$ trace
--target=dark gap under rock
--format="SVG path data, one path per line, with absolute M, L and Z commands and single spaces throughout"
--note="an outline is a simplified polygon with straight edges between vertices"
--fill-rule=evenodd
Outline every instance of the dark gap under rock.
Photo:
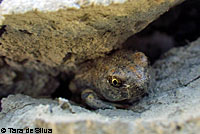
M 2 35 L 6 30 L 6 25 L 2 25 L 0 28 L 0 38 Z
M 196 40 L 200 35 L 200 26 L 199 28 L 200 20 L 199 18 L 200 14 L 200 1 L 196 0 L 186 0 L 185 2 L 171 9 L 166 13 L 161 16 L 142 31 L 133 36 L 132 36 L 125 42 L 124 46 L 130 49 L 141 51 L 145 53 L 149 58 L 152 64 L 153 63 L 161 56 L 159 55 L 161 55 L 173 47 L 183 46 L 188 44 L 188 43 Z
M 70 82 L 73 77 L 73 75 L 70 76 L 64 73 L 62 73 L 56 78 L 59 80 L 60 84 L 58 88 L 57 87 L 56 91 L 50 96 L 55 99 L 56 98 L 60 97 L 69 99 L 70 100 L 72 96 L 72 94 L 68 87 L 68 86 Z

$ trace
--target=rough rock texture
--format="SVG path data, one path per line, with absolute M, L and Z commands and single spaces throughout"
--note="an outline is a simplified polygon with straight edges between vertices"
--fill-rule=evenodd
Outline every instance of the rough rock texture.
M 175 89 L 179 87 L 185 87 L 196 80 L 198 80 L 200 77 L 200 44 L 197 40 L 196 42 L 192 43 L 192 45 L 178 48 L 179 51 L 175 48 L 170 51 L 162 56 L 160 60 L 154 64 L 155 77 L 156 81 L 158 81 L 156 85 L 155 90 L 159 89 L 161 91 L 166 90 L 164 91 Z
M 109 6 L 97 5 L 87 5 L 87 1 L 80 9 L 64 9 L 53 12 L 30 11 L 23 14 L 3 14 L 5 18 L 2 23 L 0 35 L 0 54 L 16 61 L 20 61 L 26 59 L 30 59 L 39 60 L 51 66 L 63 65 L 67 65 L 70 63 L 79 63 L 89 59 L 93 59 L 97 57 L 102 56 L 114 49 L 119 48 L 122 43 L 129 37 L 135 33 L 139 32 L 151 22 L 165 12 L 171 7 L 183 1 L 183 0 L 129 0 L 120 4 L 110 4 Z M 7 10 L 0 6 L 0 11 L 3 10 Z
M 90 111 L 80 107 L 71 104 L 66 100 L 60 99 L 59 104 L 55 101 L 44 99 L 34 99 L 27 96 L 19 95 L 14 96 L 12 95 L 2 100 L 2 110 L 0 114 L 0 128 L 6 128 L 10 127 L 19 128 L 32 128 L 37 127 L 41 128 L 52 129 L 54 134 L 85 134 L 83 133 L 92 134 L 96 133 L 101 134 L 114 134 L 112 133 L 121 134 L 167 134 L 171 133 L 178 134 L 198 134 L 200 130 L 200 62 L 199 58 L 200 54 L 200 37 L 198 40 L 188 46 L 173 49 L 168 52 L 159 60 L 154 64 L 153 69 L 156 73 L 156 82 L 153 89 L 154 93 L 143 99 L 137 106 L 143 106 L 146 110 L 139 113 L 127 110 L 122 110 L 118 109 L 112 110 L 104 110 Z
M 0 98 L 9 94 L 21 93 L 32 96 L 36 97 L 37 96 L 47 96 L 53 93 L 58 86 L 59 86 L 59 81 L 55 78 L 59 75 L 59 71 L 56 69 L 43 64 L 38 61 L 35 61 L 25 60 L 21 62 L 15 62 L 6 57 L 0 56 Z
M 59 0 L 57 4 L 52 4 L 53 1 L 39 1 L 35 2 L 28 0 L 22 0 L 18 2 L 7 0 L 3 0 L 0 4 L 0 15 L 5 19 L 0 19 L 1 23 L 0 28 L 0 56 L 0 60 L 9 59 L 10 63 L 3 62 L 0 68 L 0 97 L 5 96 L 11 93 L 21 93 L 33 96 L 50 95 L 55 91 L 59 84 L 59 79 L 58 74 L 62 74 L 67 75 L 72 72 L 75 72 L 76 66 L 88 60 L 98 58 L 99 56 L 103 56 L 113 50 L 121 47 L 121 45 L 127 38 L 143 29 L 151 22 L 175 5 L 182 2 L 184 0 L 133 0 L 123 1 L 125 0 L 100 1 L 95 3 L 95 0 L 85 2 L 81 1 L 78 2 L 74 5 L 79 5 L 79 8 L 75 8 L 72 3 L 76 0 L 70 1 L 65 1 Z M 72 7 L 64 8 L 64 3 L 71 3 Z M 54 5 L 60 7 L 54 10 Z M 7 70 L 4 68 L 10 68 Z M 62 1 L 63 3 L 58 3 Z

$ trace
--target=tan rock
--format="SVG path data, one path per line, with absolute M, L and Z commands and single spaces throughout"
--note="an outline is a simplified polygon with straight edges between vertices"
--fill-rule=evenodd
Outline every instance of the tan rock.
M 183 1 L 184 0 L 138 0 L 118 1 L 118 3 L 113 0 L 113 4 L 106 1 L 100 3 L 93 1 L 93 4 L 89 0 L 86 2 L 80 1 L 76 3 L 81 7 L 79 9 L 71 8 L 62 8 L 53 12 L 48 12 L 48 10 L 42 10 L 39 8 L 35 7 L 31 10 L 26 11 L 29 6 L 27 1 L 27 7 L 21 4 L 22 8 L 17 9 L 14 5 L 13 10 L 6 10 L 9 6 L 9 0 L 6 7 L 6 0 L 4 0 L 0 7 L 0 15 L 5 19 L 1 19 L 2 23 L 1 29 L 0 48 L 0 54 L 16 61 L 21 61 L 25 59 L 32 59 L 42 61 L 42 62 L 51 66 L 63 65 L 69 65 L 69 63 L 79 63 L 89 59 L 93 59 L 97 57 L 102 56 L 114 49 L 119 48 L 122 43 L 129 37 L 145 28 L 148 24 L 175 5 Z M 21 14 L 18 10 L 24 8 Z

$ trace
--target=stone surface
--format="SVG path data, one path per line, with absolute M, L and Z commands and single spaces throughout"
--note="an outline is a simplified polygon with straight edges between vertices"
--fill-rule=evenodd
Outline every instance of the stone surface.
M 113 1 L 102 1 L 102 5 L 100 1 L 88 1 L 84 3 L 83 1 L 70 1 L 73 2 L 79 3 L 80 9 L 70 8 L 64 8 L 59 6 L 59 3 L 53 5 L 58 6 L 58 8 L 50 10 L 45 10 L 48 5 L 43 2 L 37 4 L 28 2 L 27 7 L 23 7 L 27 4 L 23 3 L 22 8 L 15 8 L 15 7 L 7 9 L 7 4 L 10 7 L 9 1 L 5 0 L 0 5 L 0 9 L 1 13 L 5 19 L 2 22 L 0 36 L 0 54 L 16 61 L 20 61 L 26 59 L 32 59 L 40 61 L 51 66 L 65 65 L 66 66 L 72 63 L 80 63 L 90 59 L 94 59 L 100 56 L 104 56 L 105 53 L 109 53 L 111 50 L 119 48 L 124 41 L 129 37 L 145 28 L 148 24 L 165 12 L 171 7 L 183 1 L 184 0 L 133 0 L 125 1 L 113 0 L 114 4 L 107 4 Z M 34 6 L 31 11 L 30 5 Z M 40 5 L 43 5 L 43 9 L 41 9 Z M 24 14 L 19 14 L 20 10 Z M 46 12 L 48 11 L 55 11 L 53 12 Z M 10 14 L 12 13 L 18 13 L 16 14 Z
M 65 75 L 66 79 L 70 79 L 73 74 L 76 70 L 76 67 L 86 61 L 97 58 L 109 53 L 114 49 L 120 48 L 122 43 L 129 37 L 145 28 L 148 24 L 165 12 L 171 7 L 182 2 L 184 0 L 132 0 L 128 1 L 124 0 L 104 0 L 106 1 L 92 0 L 83 1 L 81 0 L 75 0 L 65 1 L 61 0 L 57 1 L 47 0 L 41 1 L 21 0 L 16 2 L 11 0 L 3 0 L 0 4 L 0 20 L 2 24 L 0 26 L 0 55 L 2 62 L 0 69 L 1 74 L 0 77 L 0 98 L 9 94 L 22 93 L 28 95 L 35 96 L 52 95 L 60 84 L 60 74 Z M 9 63 L 3 61 L 5 59 L 9 59 Z M 69 81 L 65 81 L 66 85 Z M 8 70 L 4 68 L 10 68 Z
M 59 106 L 57 101 L 45 99 L 34 99 L 30 97 L 22 95 L 10 96 L 2 100 L 2 110 L 0 114 L 0 128 L 6 128 L 10 127 L 19 128 L 33 128 L 37 127 L 47 129 L 52 129 L 54 134 L 66 134 L 64 133 L 73 134 L 73 133 L 80 134 L 85 134 L 83 133 L 92 134 L 96 133 L 103 134 L 110 134 L 114 133 L 119 134 L 123 133 L 126 134 L 167 134 L 171 133 L 178 134 L 198 134 L 200 130 L 200 63 L 198 58 L 200 54 L 200 38 L 188 46 L 173 49 L 168 52 L 159 60 L 154 64 L 153 69 L 156 73 L 156 82 L 153 86 L 154 93 L 140 101 L 139 106 L 146 107 L 146 110 L 139 113 L 128 110 L 117 109 L 113 110 L 109 109 L 105 110 L 90 111 L 75 105 L 70 104 L 68 101 L 60 100 Z M 65 103 L 66 107 L 63 107 L 63 103 Z M 167 87 L 165 83 L 168 83 Z
M 10 14 L 15 13 L 23 13 L 34 10 L 43 11 L 56 11 L 60 9 L 67 8 L 75 8 L 79 9 L 82 7 L 80 6 L 93 5 L 98 5 L 109 6 L 110 4 L 114 4 L 123 3 L 127 1 L 128 0 L 83 0 L 67 0 L 69 1 L 63 0 L 56 0 L 58 1 L 50 0 L 42 0 L 44 1 L 36 0 L 21 0 L 17 2 L 14 0 L 1 0 L 0 3 L 2 3 L 0 7 L 1 7 L 1 11 L 0 15 Z
M 34 97 L 39 96 L 48 96 L 53 93 L 58 86 L 59 86 L 59 82 L 56 77 L 58 77 L 59 73 L 58 69 L 50 67 L 37 61 L 25 60 L 21 62 L 15 62 L 8 58 L 1 56 L 0 57 L 0 98 L 12 94 L 20 93 L 32 96 Z
M 200 54 L 200 45 L 199 40 L 195 42 L 188 46 L 178 48 L 179 51 L 175 48 L 170 51 L 162 56 L 160 60 L 155 63 L 153 67 L 155 72 L 155 78 L 157 82 L 155 89 L 159 89 L 161 91 L 165 90 L 170 90 L 175 89 L 179 87 L 185 87 L 194 81 L 200 78 L 200 58 L 199 60 Z

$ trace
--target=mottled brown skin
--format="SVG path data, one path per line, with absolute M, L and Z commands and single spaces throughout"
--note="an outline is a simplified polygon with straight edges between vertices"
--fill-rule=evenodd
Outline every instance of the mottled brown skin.
M 126 104 L 129 104 L 141 98 L 147 91 L 149 81 L 149 77 L 148 62 L 147 57 L 141 52 L 135 52 L 124 50 L 120 50 L 115 52 L 111 55 L 109 55 L 103 58 L 99 58 L 99 59 L 95 61 L 91 61 L 82 65 L 70 85 L 72 92 L 80 93 L 83 101 L 90 107 L 94 109 L 100 109 L 119 107 L 124 108 Z

